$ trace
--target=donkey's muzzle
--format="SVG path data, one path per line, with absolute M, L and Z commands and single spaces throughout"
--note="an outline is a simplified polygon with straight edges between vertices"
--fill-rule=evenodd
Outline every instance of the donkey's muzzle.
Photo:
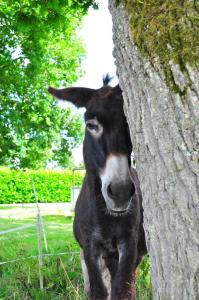
M 129 203 L 132 199 L 133 196 L 135 192 L 135 187 L 133 183 L 131 182 L 128 184 L 112 183 L 108 185 L 107 190 L 107 194 L 112 203 L 110 209 L 114 211 L 124 212 L 128 209 L 129 205 Z
M 129 186 L 118 184 L 109 184 L 109 185 L 107 189 L 107 193 L 109 197 L 117 203 L 124 202 L 122 201 L 126 202 L 126 200 L 131 199 L 135 192 L 135 188 L 133 183 L 132 182 Z
M 128 156 L 123 154 L 118 155 L 112 154 L 107 159 L 105 167 L 101 170 L 100 175 L 102 186 L 101 190 L 107 207 L 108 211 L 115 211 L 119 212 L 123 211 L 127 211 L 130 206 L 129 203 L 130 203 L 135 192 L 135 187 L 130 175 L 130 171 L 128 161 Z

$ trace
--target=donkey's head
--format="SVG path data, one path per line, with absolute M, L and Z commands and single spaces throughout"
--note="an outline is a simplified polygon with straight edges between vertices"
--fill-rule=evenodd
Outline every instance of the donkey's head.
M 93 89 L 77 87 L 61 89 L 55 89 L 49 86 L 49 92 L 57 98 L 71 102 L 77 106 L 86 108 L 85 117 L 85 122 L 86 126 L 83 151 L 85 166 L 88 174 L 98 179 L 101 184 L 101 191 L 104 198 L 109 213 L 116 215 L 120 215 L 128 211 L 135 188 L 130 177 L 130 170 L 132 146 L 127 123 L 123 110 L 123 103 L 122 92 L 119 85 L 113 88 L 105 84 L 103 87 L 97 90 Z

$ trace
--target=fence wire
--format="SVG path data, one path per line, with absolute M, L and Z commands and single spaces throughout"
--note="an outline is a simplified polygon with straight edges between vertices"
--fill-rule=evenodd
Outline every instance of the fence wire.
M 39 271 L 41 274 L 40 268 L 41 270 L 42 263 L 42 259 L 45 257 L 59 256 L 66 255 L 77 255 L 81 254 L 77 251 L 70 251 L 55 253 L 47 253 L 48 252 L 48 248 L 45 229 L 40 209 L 39 204 L 38 198 L 36 190 L 34 183 L 35 182 L 31 179 L 32 183 L 33 193 L 35 198 L 36 210 L 36 220 L 35 224 L 30 224 L 9 229 L 8 230 L 0 231 L 0 235 L 6 235 L 10 233 L 16 232 L 34 227 L 37 231 L 38 243 L 38 255 L 34 255 L 22 258 L 18 258 L 10 260 L 0 262 L 0 266 L 1 266 L 12 263 L 29 260 L 30 259 L 38 259 L 39 263 Z M 41 240 L 43 238 L 46 253 L 43 253 L 42 254 L 42 249 Z M 58 224 L 53 222 L 52 224 L 50 221 L 49 226 L 56 226 L 60 224 Z M 66 232 L 72 230 L 70 229 L 66 229 Z M 66 228 L 70 224 L 65 224 Z

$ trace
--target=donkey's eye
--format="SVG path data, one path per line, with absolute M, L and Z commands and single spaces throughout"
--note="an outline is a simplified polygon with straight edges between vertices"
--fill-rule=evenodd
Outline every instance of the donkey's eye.
M 91 133 L 93 137 L 98 138 L 102 135 L 103 129 L 102 125 L 100 124 L 96 118 L 86 121 L 86 129 Z
M 87 123 L 86 125 L 87 129 L 92 130 L 98 130 L 98 125 L 96 125 L 91 123 Z

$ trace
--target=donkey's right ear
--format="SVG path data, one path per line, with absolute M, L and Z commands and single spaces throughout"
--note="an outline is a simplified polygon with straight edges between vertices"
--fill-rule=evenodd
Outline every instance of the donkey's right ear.
M 65 100 L 70 102 L 74 104 L 75 106 L 79 107 L 83 107 L 87 108 L 88 103 L 92 97 L 95 91 L 95 89 L 86 88 L 78 87 L 66 88 L 60 89 L 56 89 L 52 87 L 49 87 L 47 91 L 55 97 L 61 100 Z

